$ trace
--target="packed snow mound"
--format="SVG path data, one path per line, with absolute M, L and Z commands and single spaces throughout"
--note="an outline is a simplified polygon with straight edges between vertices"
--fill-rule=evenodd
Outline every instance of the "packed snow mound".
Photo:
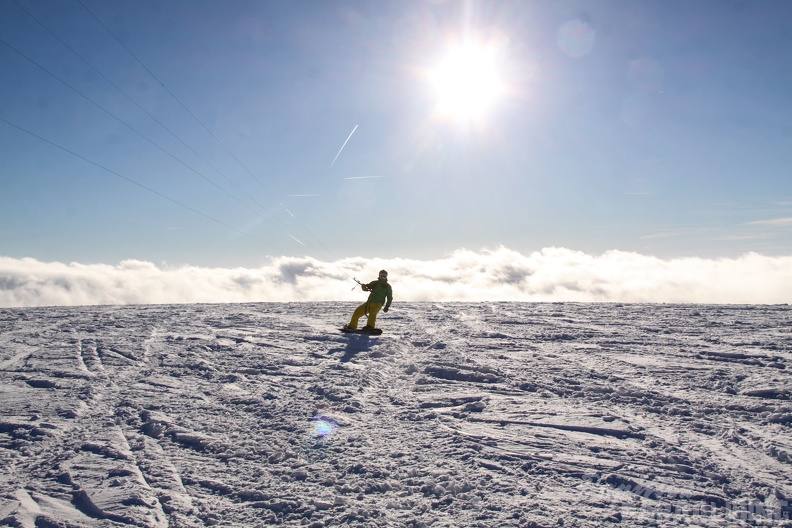
M 789 306 L 732 306 L 484 303 L 398 303 L 378 320 L 382 336 L 346 335 L 337 331 L 355 306 L 347 303 L 246 304 L 2 309 L 0 317 L 0 526 L 139 527 L 257 526 L 474 527 L 601 526 L 620 522 L 630 526 L 792 526 L 792 401 L 792 311 Z

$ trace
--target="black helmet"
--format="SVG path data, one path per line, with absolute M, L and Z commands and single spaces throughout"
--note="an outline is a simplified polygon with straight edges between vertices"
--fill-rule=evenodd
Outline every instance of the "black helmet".
M 385 270 L 380 270 L 379 274 L 379 278 L 383 278 L 387 279 L 388 275 L 388 272 Z

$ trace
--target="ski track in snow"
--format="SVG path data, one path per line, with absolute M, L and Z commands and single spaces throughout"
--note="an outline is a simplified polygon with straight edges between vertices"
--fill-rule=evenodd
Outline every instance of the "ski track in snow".
M 252 304 L 0 309 L 0 525 L 111 527 L 285 526 L 527 527 L 548 526 L 790 526 L 792 487 L 792 309 L 788 306 L 740 306 L 494 303 L 399 303 L 379 320 L 383 336 L 344 335 L 336 330 L 355 306 L 348 303 Z

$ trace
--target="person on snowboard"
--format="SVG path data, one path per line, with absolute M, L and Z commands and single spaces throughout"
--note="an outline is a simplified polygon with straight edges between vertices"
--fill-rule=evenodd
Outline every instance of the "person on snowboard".
M 367 325 L 362 329 L 367 331 L 375 329 L 376 318 L 381 308 L 384 312 L 388 312 L 390 306 L 393 298 L 391 285 L 387 281 L 388 273 L 384 270 L 380 270 L 377 282 L 373 281 L 367 284 L 361 284 L 362 290 L 371 292 L 366 302 L 357 307 L 353 314 L 349 324 L 344 326 L 345 329 L 356 330 L 359 319 L 365 315 L 367 318 Z

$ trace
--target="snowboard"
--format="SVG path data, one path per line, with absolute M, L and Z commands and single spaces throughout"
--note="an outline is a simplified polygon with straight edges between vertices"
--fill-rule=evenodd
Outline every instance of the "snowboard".
M 355 330 L 344 328 L 340 328 L 340 331 L 344 333 L 358 334 L 373 335 L 382 335 L 382 330 L 377 328 L 373 329 L 374 330 L 356 329 Z

